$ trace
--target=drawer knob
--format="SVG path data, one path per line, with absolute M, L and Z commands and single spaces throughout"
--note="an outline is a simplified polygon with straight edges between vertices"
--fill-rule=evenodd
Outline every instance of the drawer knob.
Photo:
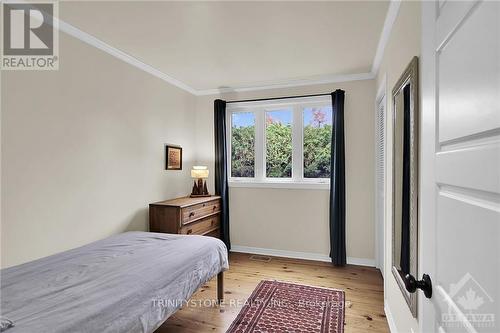
M 215 206 L 213 206 L 213 210 L 216 210 L 217 207 Z
M 188 229 L 187 232 L 188 235 L 192 233 L 192 229 Z
M 211 220 L 211 226 L 215 225 L 214 224 L 214 220 Z
M 194 212 L 190 212 L 189 217 L 192 217 L 196 214 Z

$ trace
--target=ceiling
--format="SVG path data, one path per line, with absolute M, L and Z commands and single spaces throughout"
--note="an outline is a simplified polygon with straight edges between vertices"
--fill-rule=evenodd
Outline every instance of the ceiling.
M 389 1 L 275 2 L 168 2 L 123 1 L 91 2 L 60 2 L 59 14 L 62 20 L 145 63 L 196 90 L 264 85 L 296 80 L 310 80 L 327 76 L 366 73 L 370 73 L 389 5 Z

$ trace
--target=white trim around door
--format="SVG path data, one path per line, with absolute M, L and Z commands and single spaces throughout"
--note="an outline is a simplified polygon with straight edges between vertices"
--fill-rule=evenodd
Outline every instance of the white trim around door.
M 380 270 L 384 277 L 385 259 L 385 237 L 386 225 L 385 221 L 387 214 L 385 214 L 386 196 L 386 185 L 387 173 L 386 169 L 387 163 L 386 153 L 387 149 L 387 125 L 387 103 L 386 98 L 387 94 L 386 75 L 384 75 L 380 85 L 377 89 L 375 104 L 375 166 L 375 228 L 376 232 L 375 237 L 375 264 Z

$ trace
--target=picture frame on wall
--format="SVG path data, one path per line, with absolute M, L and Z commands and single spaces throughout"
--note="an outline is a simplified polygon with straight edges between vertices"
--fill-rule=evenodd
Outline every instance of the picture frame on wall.
M 165 169 L 168 170 L 182 170 L 182 148 L 179 146 L 165 145 L 165 164 L 166 162 Z

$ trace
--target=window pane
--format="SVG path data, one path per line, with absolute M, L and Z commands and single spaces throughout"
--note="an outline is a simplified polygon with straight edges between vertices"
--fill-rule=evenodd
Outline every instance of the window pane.
M 291 178 L 292 174 L 292 110 L 290 109 L 266 112 L 266 177 L 281 178 Z
M 330 178 L 331 137 L 332 133 L 332 107 L 329 106 L 314 108 L 305 108 L 303 112 L 304 128 L 304 178 Z
M 240 113 L 232 113 L 231 148 L 231 177 L 255 177 L 255 115 L 251 112 L 242 112 Z

